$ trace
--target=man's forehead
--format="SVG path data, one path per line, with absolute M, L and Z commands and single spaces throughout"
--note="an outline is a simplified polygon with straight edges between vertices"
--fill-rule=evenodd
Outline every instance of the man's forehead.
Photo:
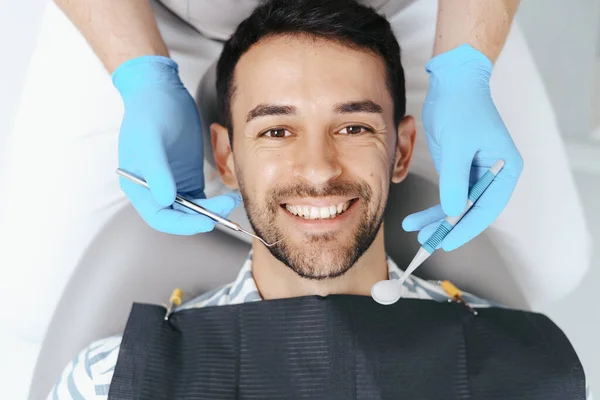
M 368 51 L 349 48 L 331 40 L 300 37 L 277 36 L 263 40 L 250 48 L 240 59 L 234 71 L 234 95 L 232 99 L 232 108 L 236 103 L 246 112 L 260 104 L 293 104 L 302 109 L 302 102 L 308 100 L 312 105 L 316 101 L 321 105 L 333 109 L 334 105 L 350 100 L 371 100 L 385 107 L 386 100 L 391 100 L 386 81 L 385 64 L 380 57 Z

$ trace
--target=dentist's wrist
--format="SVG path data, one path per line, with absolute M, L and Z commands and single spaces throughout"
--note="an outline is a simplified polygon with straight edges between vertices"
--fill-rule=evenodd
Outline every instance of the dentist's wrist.
M 170 86 L 176 85 L 177 86 L 182 85 L 180 77 L 177 63 L 168 57 L 152 55 L 147 55 L 134 58 L 124 62 L 112 73 L 112 81 L 115 86 L 123 96 L 132 91 L 154 85 L 166 84 Z
M 467 44 L 463 44 L 453 49 L 438 55 L 431 59 L 425 66 L 426 71 L 430 74 L 442 74 L 449 73 L 458 74 L 472 70 L 485 71 L 491 75 L 493 64 L 484 54 Z

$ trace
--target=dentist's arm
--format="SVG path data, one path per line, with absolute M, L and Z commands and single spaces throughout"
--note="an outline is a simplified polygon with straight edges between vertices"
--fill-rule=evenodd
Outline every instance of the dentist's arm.
M 242 202 L 238 194 L 222 195 L 206 201 L 204 193 L 203 158 L 203 144 L 200 121 L 195 102 L 180 80 L 178 66 L 171 58 L 158 28 L 153 11 L 148 0 L 54 0 L 57 4 L 80 30 L 112 76 L 112 80 L 122 97 L 125 111 L 119 135 L 119 167 L 145 180 L 150 185 L 150 191 L 120 177 L 121 187 L 143 219 L 156 230 L 174 234 L 189 235 L 212 230 L 216 223 L 209 218 L 178 207 L 172 207 L 177 192 L 189 197 L 202 206 L 225 217 Z
M 505 42 L 520 0 L 439 0 L 435 42 L 433 55 L 436 56 L 451 50 L 462 44 L 468 44 L 481 52 L 491 61 L 495 62 Z
M 116 68 L 127 60 L 137 57 L 147 55 L 169 56 L 167 48 L 159 32 L 152 8 L 147 0 L 55 0 L 56 3 L 81 32 L 105 66 L 109 73 L 113 73 Z
M 419 242 L 426 241 L 446 215 L 460 215 L 466 206 L 469 187 L 498 159 L 503 159 L 506 164 L 494 181 L 473 207 L 442 242 L 442 248 L 447 251 L 458 248 L 485 230 L 500 214 L 510 199 L 523 168 L 523 161 L 492 100 L 489 85 L 492 68 L 506 40 L 519 0 L 440 0 L 433 57 L 425 67 L 431 78 L 423 109 L 423 123 L 430 152 L 440 179 L 439 183 L 441 204 L 406 217 L 402 226 L 408 231 L 419 231 Z

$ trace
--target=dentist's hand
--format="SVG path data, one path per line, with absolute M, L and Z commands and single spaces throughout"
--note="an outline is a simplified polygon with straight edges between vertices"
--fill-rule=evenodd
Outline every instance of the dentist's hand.
M 523 160 L 503 122 L 490 95 L 489 81 L 493 65 L 487 57 L 467 44 L 434 57 L 425 68 L 430 76 L 430 84 L 423 108 L 423 122 L 429 148 L 436 169 L 440 177 L 439 187 L 441 204 L 406 217 L 402 227 L 408 231 L 420 230 L 418 239 L 422 244 L 430 237 L 447 215 L 454 216 L 460 215 L 465 210 L 469 189 L 497 159 L 504 159 L 505 165 L 493 182 L 475 204 L 443 241 L 441 247 L 446 251 L 454 250 L 480 234 L 497 218 L 509 201 L 523 168 Z
M 209 218 L 173 204 L 177 193 L 184 195 L 206 208 L 225 217 L 241 203 L 239 195 L 232 193 L 205 200 L 203 168 L 203 144 L 200 121 L 195 102 L 180 80 L 177 64 L 169 58 L 158 56 L 143 56 L 125 62 L 113 72 L 113 82 L 122 96 L 125 111 L 119 138 L 119 167 L 145 180 L 151 186 L 149 190 L 120 177 L 120 185 L 137 211 L 150 226 L 159 231 L 172 234 L 189 235 L 212 230 L 216 223 Z

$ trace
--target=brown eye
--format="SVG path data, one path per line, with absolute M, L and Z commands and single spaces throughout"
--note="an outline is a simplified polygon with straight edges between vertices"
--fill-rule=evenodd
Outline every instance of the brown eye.
M 349 135 L 358 135 L 367 132 L 371 132 L 372 130 L 366 127 L 359 125 L 354 125 L 352 126 L 348 126 L 339 131 L 339 133 Z
M 271 129 L 265 132 L 263 135 L 266 135 L 267 137 L 276 138 L 281 138 L 285 137 L 286 133 L 286 130 L 282 128 L 274 128 L 276 129 Z

